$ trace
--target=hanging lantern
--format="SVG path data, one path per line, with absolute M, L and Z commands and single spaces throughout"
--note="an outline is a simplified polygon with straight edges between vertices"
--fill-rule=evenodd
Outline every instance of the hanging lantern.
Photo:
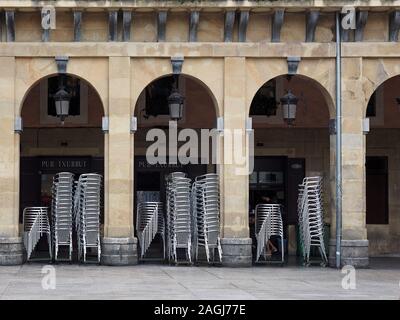
M 287 94 L 283 96 L 280 100 L 282 105 L 283 111 L 283 117 L 285 122 L 289 125 L 293 124 L 296 118 L 296 111 L 297 107 L 298 99 L 294 94 L 292 94 L 290 90 L 289 90 Z
M 56 114 L 60 119 L 63 124 L 65 118 L 68 117 L 69 113 L 70 106 L 71 94 L 67 92 L 61 82 L 60 85 L 59 89 L 53 96 L 55 103 Z
M 176 88 L 175 87 L 172 91 L 172 92 L 168 98 L 168 102 L 170 118 L 177 121 L 181 119 L 182 119 L 183 113 L 183 107 L 184 97 L 180 94 Z

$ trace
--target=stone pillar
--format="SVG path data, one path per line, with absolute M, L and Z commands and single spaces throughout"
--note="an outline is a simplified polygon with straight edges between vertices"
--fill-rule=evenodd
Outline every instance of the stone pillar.
M 130 129 L 130 113 L 131 107 L 130 94 L 131 90 L 130 85 L 131 72 L 130 57 L 109 57 L 109 129 L 106 153 L 107 161 L 105 161 L 108 173 L 107 190 L 108 194 L 106 206 L 105 228 L 105 232 L 102 244 L 102 263 L 108 265 L 131 265 L 137 263 L 137 240 L 134 236 L 133 219 L 133 156 Z
M 24 248 L 21 237 L 19 237 L 19 186 L 18 182 L 19 176 L 19 135 L 14 133 L 14 110 L 15 98 L 14 94 L 15 90 L 14 86 L 15 80 L 15 58 L 11 57 L 1 57 L 0 60 L 0 157 L 0 259 L 0 265 L 11 265 L 22 264 L 25 259 Z
M 363 131 L 363 120 L 366 106 L 365 95 L 362 85 L 362 58 L 344 58 L 342 68 L 342 107 L 343 111 L 342 126 L 342 166 L 343 170 L 342 177 L 342 192 L 343 196 L 342 205 L 342 234 L 341 265 L 352 265 L 356 267 L 365 267 L 369 266 L 367 231 L 366 227 L 365 162 L 366 140 Z M 335 265 L 335 238 L 336 231 L 334 227 L 330 244 L 330 264 Z
M 227 266 L 241 267 L 250 266 L 252 261 L 251 238 L 249 238 L 248 203 L 248 175 L 243 173 L 243 165 L 236 163 L 233 157 L 233 147 L 238 147 L 238 143 L 234 142 L 224 133 L 223 141 L 224 149 L 222 171 L 222 195 L 221 199 L 222 203 L 223 220 L 223 237 L 221 241 L 223 253 L 223 264 Z M 242 133 L 242 142 L 246 135 L 245 128 L 245 124 L 247 116 L 246 99 L 246 77 L 245 58 L 225 57 L 224 76 L 224 129 L 231 132 L 235 129 L 240 129 Z M 243 155 L 245 154 L 244 150 L 246 145 L 243 142 L 242 147 Z M 229 156 L 234 161 L 230 164 Z

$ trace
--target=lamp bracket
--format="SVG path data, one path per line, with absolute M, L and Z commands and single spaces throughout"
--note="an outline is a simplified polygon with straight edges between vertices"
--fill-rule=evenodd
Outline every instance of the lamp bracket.
M 363 134 L 365 134 L 365 135 L 369 133 L 370 131 L 370 118 L 364 118 L 363 121 Z
M 69 60 L 69 57 L 67 56 L 56 56 L 55 59 L 57 66 L 57 70 L 59 74 L 65 74 L 67 69 L 67 65 Z
M 332 135 L 336 135 L 337 132 L 336 119 L 330 119 L 329 122 L 329 134 Z
M 219 133 L 223 133 L 224 129 L 224 118 L 222 117 L 218 117 L 217 120 L 217 130 Z
M 246 131 L 247 133 L 251 133 L 253 130 L 252 122 L 252 118 L 250 117 L 249 116 L 246 120 Z
M 23 132 L 23 121 L 21 117 L 19 116 L 18 115 L 15 119 L 14 126 L 14 132 L 19 134 Z
M 298 66 L 301 59 L 302 58 L 294 56 L 290 56 L 288 57 L 287 58 L 288 70 L 288 74 L 291 75 L 296 75 L 297 73 Z
M 137 130 L 137 117 L 133 116 L 131 118 L 130 127 L 130 131 L 131 133 L 135 133 Z
M 181 74 L 182 70 L 183 63 L 184 61 L 184 57 L 180 56 L 175 56 L 177 57 L 171 57 L 172 70 L 174 75 L 178 75 Z
M 109 117 L 107 116 L 103 116 L 102 119 L 102 129 L 103 133 L 108 133 L 109 131 Z

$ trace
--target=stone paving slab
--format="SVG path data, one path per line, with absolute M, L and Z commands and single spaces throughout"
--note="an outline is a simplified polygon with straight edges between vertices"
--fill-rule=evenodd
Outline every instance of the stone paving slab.
M 12 267 L 0 267 L 0 299 L 139 299 L 143 300 L 166 299 L 184 300 L 189 299 L 220 299 L 227 300 L 278 299 L 400 299 L 400 270 L 396 264 L 391 269 L 389 264 L 383 268 L 356 270 L 356 290 L 346 290 L 342 288 L 342 280 L 345 275 L 336 269 L 313 267 L 309 268 L 288 266 L 289 267 L 262 267 L 244 268 L 198 267 L 155 265 L 142 265 L 126 267 L 109 267 L 93 265 L 84 265 L 62 264 L 52 265 L 56 272 L 56 290 L 43 290 L 42 285 L 42 280 L 45 275 L 41 273 L 45 264 L 35 263 L 30 263 L 22 266 Z

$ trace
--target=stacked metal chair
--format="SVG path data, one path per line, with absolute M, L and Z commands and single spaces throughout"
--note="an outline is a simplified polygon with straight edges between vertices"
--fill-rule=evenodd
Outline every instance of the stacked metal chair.
M 191 180 L 187 178 L 185 173 L 179 172 L 170 173 L 166 178 L 166 197 L 168 244 L 168 257 L 169 261 L 173 261 L 177 264 L 181 262 L 192 264 L 192 243 L 191 198 L 190 192 Z M 178 249 L 182 249 L 185 250 L 186 258 L 182 261 L 178 256 Z
M 166 257 L 166 232 L 165 219 L 163 209 L 163 204 L 161 203 L 159 203 L 158 217 L 157 222 L 158 222 L 157 233 L 158 234 L 161 236 L 163 245 L 163 259 L 167 258 Z
M 310 257 L 311 247 L 318 247 L 322 260 L 321 266 L 326 266 L 328 262 L 324 241 L 323 204 L 322 181 L 322 177 L 316 176 L 318 177 L 308 177 L 304 178 L 302 183 L 299 187 L 298 208 L 299 227 L 300 237 L 303 247 L 303 253 L 304 263 L 306 266 L 310 265 Z
M 136 197 L 137 203 L 144 202 L 160 202 L 160 191 L 137 191 L 136 193 Z
M 220 239 L 220 210 L 219 187 L 219 180 L 217 174 L 205 174 L 196 178 L 192 186 L 192 216 L 194 236 L 193 235 L 195 256 L 198 261 L 199 247 L 204 247 L 208 264 L 215 261 L 215 250 L 217 250 L 219 262 L 222 262 L 222 251 Z
M 60 246 L 64 246 L 68 247 L 69 253 L 68 258 L 65 260 L 71 261 L 72 257 L 72 222 L 73 200 L 73 196 L 74 174 L 67 172 L 62 172 L 57 174 L 53 177 L 52 196 L 52 227 L 54 250 L 54 260 L 61 260 L 58 255 Z
M 30 260 L 31 256 L 37 245 L 42 236 L 46 235 L 47 237 L 48 247 L 50 259 L 52 259 L 52 250 L 51 233 L 49 221 L 48 216 L 48 212 L 47 207 L 26 207 L 23 212 L 24 241 L 24 243 L 27 253 L 27 259 Z
M 140 202 L 137 206 L 137 211 L 136 228 L 139 242 L 141 250 L 141 258 L 143 259 L 146 253 L 157 234 L 160 234 L 163 240 L 163 256 L 165 259 L 165 243 L 164 228 L 163 204 L 160 202 Z
M 100 236 L 100 218 L 101 196 L 101 190 L 102 176 L 98 174 L 82 174 L 79 178 L 76 188 L 74 202 L 74 213 L 75 227 L 77 232 L 78 246 L 78 258 L 84 262 L 87 262 L 87 254 L 88 248 L 96 248 L 97 252 L 97 261 L 100 262 L 101 251 Z
M 268 242 L 272 236 L 276 236 L 280 238 L 280 242 L 281 246 L 280 250 L 281 254 L 281 259 L 280 261 L 283 265 L 284 261 L 284 248 L 283 229 L 283 225 L 281 213 L 281 205 L 277 204 L 258 204 L 255 209 L 255 219 L 256 217 L 255 226 L 256 226 L 255 230 L 257 242 L 257 249 L 256 262 L 260 262 L 260 258 L 263 256 L 265 261 L 267 261 L 266 256 L 266 247 Z

